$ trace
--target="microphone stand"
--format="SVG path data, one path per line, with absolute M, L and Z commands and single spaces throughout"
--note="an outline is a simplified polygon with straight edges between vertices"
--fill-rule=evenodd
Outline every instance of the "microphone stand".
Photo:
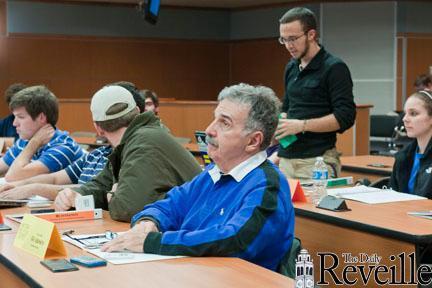
M 399 150 L 399 148 L 396 143 L 399 137 L 403 137 L 406 136 L 405 131 L 404 133 L 405 128 L 403 125 L 399 127 L 397 126 L 395 127 L 389 145 L 390 150 L 388 151 L 392 154 L 394 154 L 398 152 Z
M 395 141 L 397 138 L 397 137 L 401 131 L 398 129 L 400 129 L 397 125 L 394 129 L 394 130 L 390 139 L 390 143 L 388 145 L 390 154 L 395 155 L 398 151 Z

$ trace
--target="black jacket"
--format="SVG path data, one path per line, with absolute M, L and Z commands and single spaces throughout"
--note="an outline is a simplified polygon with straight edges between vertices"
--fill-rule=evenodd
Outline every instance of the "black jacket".
M 353 98 L 353 84 L 351 78 L 350 72 L 346 64 L 338 58 L 333 56 L 322 47 L 321 49 L 304 69 L 300 71 L 299 66 L 300 62 L 296 59 L 292 59 L 287 65 L 285 71 L 285 94 L 282 111 L 287 113 L 289 119 L 309 119 L 322 117 L 333 113 L 340 126 L 340 131 L 317 133 L 309 132 L 297 134 L 297 140 L 285 149 L 281 148 L 278 155 L 285 158 L 309 158 L 323 155 L 325 151 L 335 147 L 336 139 L 336 132 L 341 133 L 348 129 L 354 124 L 356 113 L 356 107 Z
M 408 184 L 412 168 L 417 147 L 417 141 L 415 140 L 395 155 L 395 162 L 390 181 L 391 188 L 396 191 L 408 193 Z M 420 160 L 420 167 L 416 179 L 414 189 L 414 194 L 432 199 L 432 138 L 426 147 L 424 155 Z

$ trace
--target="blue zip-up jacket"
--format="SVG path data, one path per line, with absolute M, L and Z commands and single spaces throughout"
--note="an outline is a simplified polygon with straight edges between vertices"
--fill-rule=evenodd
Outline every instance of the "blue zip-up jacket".
M 17 140 L 19 136 L 18 135 L 16 129 L 13 125 L 13 124 L 15 117 L 13 114 L 11 114 L 6 117 L 2 119 L 0 119 L 0 137 L 14 137 L 16 141 Z
M 215 256 L 238 257 L 275 271 L 283 256 L 291 247 L 294 230 L 294 210 L 292 205 L 289 187 L 285 178 L 276 166 L 267 160 L 250 172 L 239 183 L 231 175 L 223 175 L 215 184 L 207 171 L 213 169 L 214 163 L 191 181 L 171 189 L 166 198 L 146 206 L 132 218 L 132 225 L 144 218 L 149 218 L 156 222 L 161 233 L 155 232 L 150 232 L 144 243 L 144 252 L 166 255 Z

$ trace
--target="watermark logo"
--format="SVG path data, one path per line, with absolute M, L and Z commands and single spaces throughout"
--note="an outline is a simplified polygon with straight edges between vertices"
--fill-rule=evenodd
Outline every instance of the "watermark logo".
M 355 254 L 349 253 L 342 253 L 341 257 L 334 253 L 326 252 L 327 253 L 318 252 L 319 262 L 319 269 L 317 285 L 335 285 L 351 286 L 366 285 L 370 283 L 374 283 L 378 286 L 387 285 L 392 285 L 399 287 L 406 285 L 431 285 L 432 281 L 432 266 L 424 264 L 416 266 L 415 257 L 415 253 L 411 253 L 407 254 L 403 252 L 397 255 L 391 255 L 384 261 L 383 257 L 375 253 L 370 254 L 364 253 Z
M 296 264 L 295 269 L 296 267 L 296 276 L 295 278 L 296 288 L 313 288 L 314 286 L 314 267 L 313 262 L 310 255 L 306 249 L 302 249 L 297 257 Z

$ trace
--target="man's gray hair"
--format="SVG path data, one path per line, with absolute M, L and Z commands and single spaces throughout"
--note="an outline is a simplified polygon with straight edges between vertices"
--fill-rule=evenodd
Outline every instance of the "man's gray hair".
M 261 150 L 266 149 L 270 144 L 278 123 L 278 116 L 280 112 L 281 102 L 276 96 L 273 90 L 264 86 L 252 86 L 241 82 L 240 84 L 226 87 L 219 93 L 218 101 L 227 100 L 249 106 L 250 109 L 248 118 L 245 124 L 245 127 L 248 132 L 261 131 L 264 136 L 263 141 L 260 146 Z

